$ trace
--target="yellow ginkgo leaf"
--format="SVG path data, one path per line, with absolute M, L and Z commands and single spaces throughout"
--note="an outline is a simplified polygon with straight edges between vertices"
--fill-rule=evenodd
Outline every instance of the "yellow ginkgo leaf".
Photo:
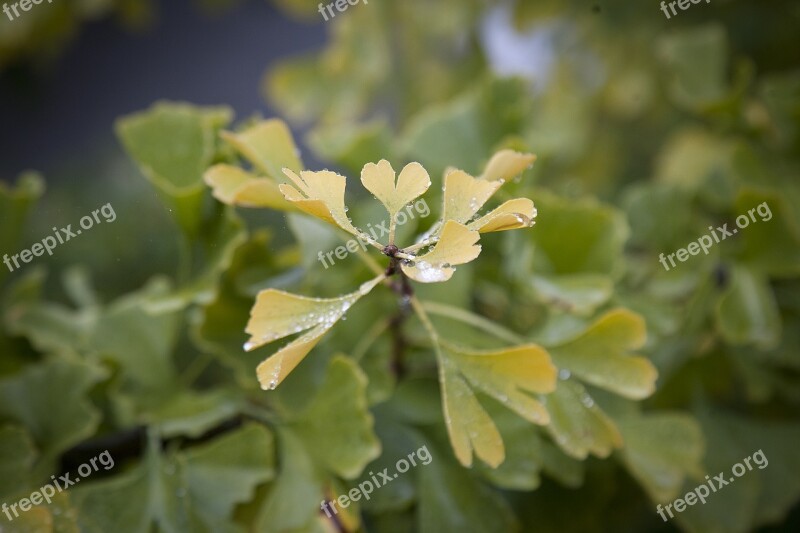
M 437 243 L 431 251 L 425 254 L 418 256 L 411 261 L 401 263 L 402 270 L 410 278 L 420 282 L 427 283 L 441 282 L 449 280 L 455 271 L 453 265 L 468 263 L 478 257 L 482 246 L 475 244 L 479 239 L 479 233 L 469 229 L 464 225 L 449 219 L 444 225 Z
M 534 344 L 529 344 L 494 350 L 472 351 L 448 346 L 445 351 L 456 363 L 460 371 L 469 381 L 472 386 L 480 389 L 504 404 L 523 418 L 535 424 L 546 424 L 550 419 L 541 402 L 525 393 L 547 394 L 555 390 L 557 371 L 546 349 Z
M 304 168 L 299 158 L 299 152 L 289 129 L 283 121 L 278 119 L 271 119 L 259 123 L 241 132 L 222 132 L 221 136 L 256 168 L 277 182 L 282 181 L 282 168 L 288 168 L 298 172 Z
M 382 160 L 376 164 L 370 162 L 362 168 L 361 180 L 365 188 L 383 203 L 392 218 L 407 205 L 427 191 L 431 184 L 430 178 L 426 170 L 418 162 L 410 163 L 404 167 L 395 183 L 395 172 L 387 160 Z
M 355 302 L 371 290 L 386 277 L 382 275 L 361 285 L 358 291 L 336 298 L 312 298 L 296 295 L 273 289 L 268 289 L 259 293 L 252 309 L 246 331 L 251 337 L 243 348 L 248 352 L 278 339 L 297 333 L 306 332 L 262 362 L 256 369 L 259 381 L 263 389 L 275 389 L 319 341 L 324 334 L 336 323 Z
M 331 224 L 338 226 L 354 235 L 360 235 L 359 231 L 351 223 L 346 213 L 347 209 L 344 202 L 346 183 L 346 178 L 332 171 L 302 171 L 299 176 L 289 169 L 284 169 L 285 174 L 293 184 L 282 184 L 278 187 L 287 200 L 295 204 L 298 208 L 307 213 Z
M 467 225 L 468 228 L 483 233 L 516 229 L 530 227 L 535 223 L 535 219 L 537 212 L 532 200 L 525 198 L 517 198 L 519 199 L 509 200 L 489 213 Z
M 259 178 L 240 168 L 225 164 L 218 164 L 208 169 L 204 175 L 204 180 L 212 189 L 213 196 L 220 201 L 228 205 L 247 207 L 263 207 L 286 211 L 295 209 L 293 205 L 284 198 L 275 182 L 268 178 Z
M 485 168 L 481 178 L 489 181 L 501 180 L 506 181 L 515 177 L 531 166 L 536 159 L 535 154 L 522 153 L 507 149 L 498 152 L 490 159 Z
M 496 427 L 487 413 L 478 401 L 473 391 L 477 389 L 497 400 L 526 420 L 541 425 L 549 423 L 549 416 L 543 405 L 529 393 L 548 393 L 554 391 L 556 384 L 556 369 L 545 350 L 539 346 L 531 344 L 495 350 L 471 351 L 444 344 L 441 351 L 440 376 L 447 429 L 456 455 L 462 464 L 469 467 L 472 462 L 472 450 L 482 460 L 492 467 L 498 466 L 504 459 L 504 445 Z
M 610 311 L 601 317 L 578 336 L 549 350 L 559 368 L 568 370 L 583 381 L 633 399 L 641 399 L 653 394 L 658 373 L 655 367 L 648 359 L 627 353 L 643 346 L 646 339 L 646 327 L 642 317 L 623 308 Z
M 502 181 L 490 181 L 473 177 L 459 169 L 448 174 L 445 178 L 444 203 L 443 210 L 443 220 L 447 221 L 452 220 L 463 224 L 468 222 L 502 185 Z
M 505 451 L 503 441 L 496 426 L 486 411 L 480 404 L 472 389 L 459 374 L 456 366 L 446 359 L 440 364 L 440 379 L 442 390 L 442 401 L 447 430 L 456 456 L 460 463 L 467 467 L 472 465 L 473 453 L 490 466 L 496 467 L 505 460 Z

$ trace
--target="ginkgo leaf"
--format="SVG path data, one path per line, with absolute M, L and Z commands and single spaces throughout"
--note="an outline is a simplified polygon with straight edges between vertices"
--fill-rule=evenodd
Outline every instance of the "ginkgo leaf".
M 383 203 L 392 218 L 407 205 L 427 191 L 431 184 L 430 178 L 426 170 L 418 162 L 410 163 L 404 167 L 395 181 L 395 172 L 389 162 L 384 159 L 377 163 L 368 163 L 362 168 L 361 180 L 365 188 Z
M 459 376 L 457 367 L 445 359 L 440 369 L 443 408 L 449 437 L 456 456 L 461 464 L 468 467 L 472 465 L 473 454 L 494 468 L 505 460 L 505 451 L 502 439 L 496 426 L 486 411 L 480 404 L 474 393 L 463 377 Z
M 520 174 L 526 169 L 531 167 L 536 158 L 535 154 L 522 153 L 507 149 L 498 152 L 490 159 L 485 168 L 481 178 L 489 181 L 500 180 L 505 181 L 511 179 Z
M 312 298 L 296 295 L 273 289 L 268 289 L 259 293 L 252 309 L 246 332 L 252 336 L 243 348 L 250 351 L 273 341 L 296 333 L 305 332 L 299 337 L 262 362 L 256 369 L 259 381 L 263 389 L 275 389 L 284 379 L 316 345 L 324 334 L 338 321 L 355 302 L 372 290 L 385 276 L 381 275 L 365 283 L 355 292 L 336 298 Z
M 472 351 L 446 344 L 442 344 L 440 376 L 446 423 L 453 447 L 460 462 L 466 466 L 472 464 L 472 449 L 480 459 L 493 467 L 499 466 L 505 455 L 502 440 L 496 427 L 473 393 L 476 389 L 492 397 L 529 422 L 542 425 L 548 423 L 549 415 L 540 401 L 527 393 L 542 394 L 551 392 L 555 389 L 557 371 L 545 349 L 534 344 L 484 351 Z
M 448 174 L 445 178 L 443 220 L 447 221 L 452 220 L 463 224 L 468 222 L 502 185 L 501 181 L 491 181 L 473 177 L 459 169 Z
M 284 169 L 285 174 L 294 184 L 282 184 L 278 187 L 287 200 L 293 203 L 302 211 L 343 229 L 354 235 L 361 234 L 351 223 L 346 213 L 347 209 L 344 202 L 346 183 L 346 178 L 334 172 L 328 171 L 302 171 L 299 176 L 289 169 Z
M 462 224 L 449 220 L 444 225 L 438 242 L 430 252 L 416 257 L 413 261 L 402 263 L 401 268 L 406 275 L 417 281 L 425 283 L 443 282 L 449 280 L 455 271 L 452 265 L 464 264 L 474 260 L 480 253 L 482 246 L 475 244 L 479 239 L 479 233 L 469 229 Z
M 535 344 L 529 344 L 496 350 L 472 351 L 448 346 L 444 351 L 456 361 L 459 369 L 474 387 L 478 388 L 495 398 L 526 420 L 538 424 L 546 424 L 549 417 L 540 402 L 522 391 L 544 394 L 555 390 L 557 370 L 545 349 Z
M 530 227 L 535 223 L 535 219 L 537 212 L 532 200 L 525 198 L 517 198 L 519 199 L 509 200 L 489 213 L 467 225 L 469 229 L 476 230 L 482 233 L 501 231 Z
M 282 180 L 282 169 L 287 168 L 296 171 L 303 170 L 303 165 L 299 158 L 299 152 L 288 126 L 280 119 L 271 119 L 259 123 L 241 132 L 221 132 L 221 136 L 243 156 L 259 170 L 276 181 Z
M 295 432 L 304 440 L 311 455 L 328 470 L 344 478 L 353 479 L 361 473 L 365 466 L 380 455 L 381 445 L 374 432 L 374 418 L 369 409 L 366 395 L 367 377 L 355 361 L 348 357 L 339 354 L 331 360 L 324 380 L 302 414 L 292 421 L 291 425 Z M 323 446 L 319 446 L 327 437 L 338 432 L 347 435 L 346 439 Z
M 268 178 L 257 177 L 238 167 L 225 164 L 218 164 L 208 169 L 204 175 L 204 180 L 212 189 L 213 196 L 218 200 L 228 205 L 247 207 L 263 207 L 281 210 L 294 210 L 294 206 L 284 198 L 275 182 Z
M 625 440 L 625 445 L 620 454 L 621 460 L 631 474 L 643 487 L 655 502 L 667 502 L 679 496 L 681 487 L 689 477 L 703 478 L 702 461 L 705 449 L 702 428 L 693 417 L 679 412 L 656 412 L 645 415 L 633 413 L 623 417 L 614 417 Z
M 566 454 L 579 459 L 585 459 L 589 453 L 602 458 L 606 457 L 616 448 L 620 448 L 623 443 L 622 436 L 613 421 L 600 409 L 581 384 L 571 379 L 559 381 L 555 391 L 541 398 L 550 416 L 550 422 L 547 426 L 548 432 L 552 434 L 556 443 Z
M 564 343 L 549 349 L 558 367 L 568 370 L 584 381 L 632 399 L 643 399 L 654 392 L 657 371 L 652 363 L 644 357 L 627 355 L 628 351 L 640 348 L 644 345 L 646 338 L 645 323 L 641 316 L 625 309 L 616 309 L 605 314 L 578 336 Z

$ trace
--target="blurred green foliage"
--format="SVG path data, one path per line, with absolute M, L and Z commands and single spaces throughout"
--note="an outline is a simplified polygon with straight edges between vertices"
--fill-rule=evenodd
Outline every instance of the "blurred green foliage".
M 498 193 L 501 199 L 532 197 L 539 211 L 535 228 L 487 237 L 481 259 L 461 268 L 448 283 L 416 287 L 440 333 L 474 347 L 494 349 L 493 336 L 544 345 L 561 371 L 558 389 L 543 398 L 552 420 L 546 428 L 529 424 L 487 395 L 477 396 L 506 443 L 506 460 L 495 470 L 477 460 L 469 470 L 459 465 L 448 442 L 431 347 L 421 323 L 407 320 L 399 331 L 387 328 L 398 303 L 387 290 L 359 303 L 276 391 L 260 391 L 253 371 L 265 354 L 243 352 L 245 328 L 256 294 L 267 287 L 326 297 L 349 293 L 370 271 L 355 255 L 323 270 L 316 254 L 342 243 L 334 231 L 304 216 L 255 216 L 215 202 L 201 179 L 210 164 L 237 162 L 236 154 L 218 134 L 222 128 L 246 129 L 251 121 L 233 125 L 230 110 L 164 103 L 119 121 L 117 135 L 173 218 L 161 237 L 177 241 L 171 272 L 148 270 L 147 243 L 125 235 L 142 252 L 137 269 L 153 277 L 132 293 L 96 289 L 85 270 L 65 268 L 51 279 L 33 264 L 12 275 L 3 270 L 0 309 L 0 501 L 12 503 L 36 490 L 85 449 L 100 451 L 119 438 L 139 449 L 111 448 L 116 467 L 8 524 L 0 517 L 3 531 L 337 531 L 652 531 L 674 527 L 693 532 L 738 532 L 784 521 L 800 497 L 800 420 L 800 185 L 800 54 L 797 4 L 787 0 L 705 2 L 667 21 L 655 3 L 517 0 L 507 6 L 475 0 L 370 0 L 327 22 L 331 43 L 320 53 L 286 61 L 266 74 L 264 92 L 286 117 L 311 127 L 306 140 L 316 156 L 342 168 L 352 181 L 367 161 L 420 162 L 430 171 L 436 192 L 449 165 L 477 175 L 493 152 L 506 147 L 538 154 L 536 166 Z M 348 509 L 335 525 L 318 508 L 424 444 L 434 457 Z M 33 174 L 0 191 L 0 241 L 3 253 L 22 249 L 23 222 L 44 190 Z M 664 525 L 655 510 L 760 449 L 770 461 Z M 765 201 L 772 215 L 666 272 L 658 255 L 672 253 Z M 623 353 L 637 345 L 647 327 L 643 353 L 658 369 L 657 391 L 644 401 L 632 401 Z M 376 221 L 380 214 L 360 195 L 350 202 L 353 219 Z M 295 15 L 319 18 L 314 1 L 280 0 Z M 405 371 L 400 377 L 392 365 L 400 341 Z M 409 222 L 407 232 L 428 230 L 426 219 Z M 625 327 L 607 329 L 623 313 Z M 518 61 L 502 61 L 520 46 Z

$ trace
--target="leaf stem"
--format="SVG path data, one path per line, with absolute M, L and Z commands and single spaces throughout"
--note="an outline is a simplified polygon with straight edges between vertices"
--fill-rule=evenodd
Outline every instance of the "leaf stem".
M 410 301 L 411 306 L 414 310 L 433 342 L 437 356 L 441 357 L 439 342 L 439 335 L 420 301 L 415 296 L 411 296 Z
M 523 338 L 517 334 L 479 315 L 454 307 L 444 304 L 433 302 L 424 302 L 423 307 L 432 314 L 443 316 L 477 327 L 501 340 L 514 344 L 521 344 L 525 342 Z
M 396 221 L 396 213 L 392 215 L 390 223 L 389 235 L 388 240 L 390 245 L 394 244 L 397 224 Z
M 403 248 L 403 252 L 408 253 L 414 252 L 422 248 L 435 244 L 439 241 L 439 237 L 435 237 L 430 239 L 428 243 L 420 242 L 415 244 L 408 247 Z
M 207 352 L 201 354 L 197 357 L 185 368 L 181 377 L 181 381 L 188 387 L 192 385 L 214 359 L 213 355 Z
M 371 346 L 390 325 L 392 319 L 383 319 L 375 322 L 366 333 L 356 346 L 351 355 L 354 360 L 359 361 L 363 358 L 367 351 Z

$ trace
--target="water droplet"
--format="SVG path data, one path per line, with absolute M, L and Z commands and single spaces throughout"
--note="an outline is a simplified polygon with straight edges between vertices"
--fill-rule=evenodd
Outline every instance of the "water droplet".
M 581 395 L 581 401 L 584 406 L 588 408 L 590 408 L 594 406 L 594 401 L 589 395 L 585 393 Z
M 571 376 L 571 372 L 567 369 L 560 369 L 558 375 L 559 379 L 564 380 L 568 380 Z
M 255 344 L 252 342 L 249 341 L 244 344 L 243 348 L 245 351 L 249 351 L 255 348 Z

